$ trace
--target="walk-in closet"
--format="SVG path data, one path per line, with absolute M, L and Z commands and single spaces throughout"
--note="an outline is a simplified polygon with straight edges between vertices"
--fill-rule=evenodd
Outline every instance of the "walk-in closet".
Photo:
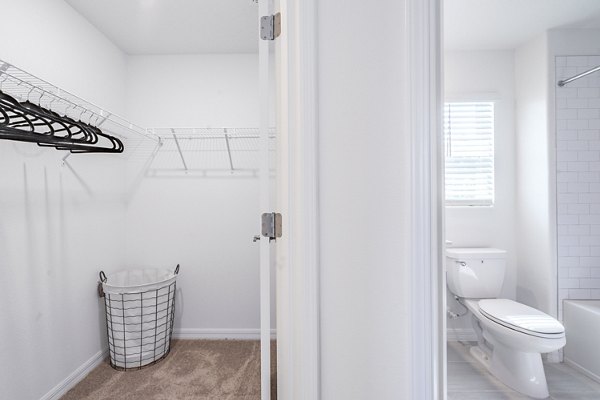
M 259 399 L 276 398 L 276 334 L 275 245 L 281 230 L 274 192 L 278 179 L 278 135 L 275 107 L 277 66 L 274 60 L 274 38 L 279 31 L 277 17 L 260 22 L 259 13 L 270 16 L 272 5 L 265 1 L 157 1 L 29 0 L 1 3 L 0 36 L 0 299 L 0 353 L 5 361 L 0 362 L 0 399 L 180 399 L 203 398 Z

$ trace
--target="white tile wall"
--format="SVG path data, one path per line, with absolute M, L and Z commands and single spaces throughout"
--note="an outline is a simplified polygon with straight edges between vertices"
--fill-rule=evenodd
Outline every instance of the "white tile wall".
M 600 72 L 571 83 L 563 88 L 557 87 L 556 96 L 557 140 L 557 193 L 558 231 L 558 271 L 559 315 L 562 319 L 562 299 L 600 299 Z M 600 65 L 600 56 L 567 56 L 556 58 L 556 71 L 558 79 L 564 79 Z

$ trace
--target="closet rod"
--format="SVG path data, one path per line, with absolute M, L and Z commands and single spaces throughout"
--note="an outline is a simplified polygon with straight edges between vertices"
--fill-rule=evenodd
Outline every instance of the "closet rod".
M 598 71 L 600 71 L 600 65 L 589 70 L 579 74 L 567 79 L 558 81 L 558 85 L 559 87 L 563 87 L 569 83 L 584 77 Z
M 27 101 L 22 102 L 0 91 L 0 139 L 36 143 L 40 146 L 51 146 L 59 150 L 68 150 L 74 153 L 122 153 L 124 149 L 123 143 L 117 138 L 103 132 L 98 128 L 89 124 L 56 113 Z

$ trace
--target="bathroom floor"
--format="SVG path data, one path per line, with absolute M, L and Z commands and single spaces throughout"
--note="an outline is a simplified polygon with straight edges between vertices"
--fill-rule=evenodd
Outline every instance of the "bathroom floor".
M 234 400 L 260 400 L 260 341 L 212 340 L 173 340 L 171 352 L 167 358 L 155 365 L 135 371 L 120 372 L 111 368 L 107 360 L 95 369 L 77 385 L 60 399 L 65 400 L 209 400 L 223 399 Z M 271 344 L 271 372 L 272 380 L 271 399 L 276 399 L 276 372 L 275 342 Z
M 521 400 L 530 398 L 514 391 L 504 385 L 487 372 L 485 368 L 474 359 L 469 353 L 468 347 L 458 342 L 448 342 L 448 400 L 478 400 L 482 399 L 489 400 Z M 600 384 L 588 378 L 565 364 L 548 363 L 544 366 L 551 396 L 550 399 L 557 400 L 600 400 Z M 472 346 L 476 343 L 468 343 Z

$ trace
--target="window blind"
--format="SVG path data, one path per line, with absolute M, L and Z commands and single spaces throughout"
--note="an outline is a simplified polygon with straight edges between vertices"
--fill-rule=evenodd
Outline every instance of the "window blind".
M 494 201 L 494 102 L 451 102 L 444 105 L 445 164 L 445 191 L 446 205 L 455 206 L 492 206 Z

